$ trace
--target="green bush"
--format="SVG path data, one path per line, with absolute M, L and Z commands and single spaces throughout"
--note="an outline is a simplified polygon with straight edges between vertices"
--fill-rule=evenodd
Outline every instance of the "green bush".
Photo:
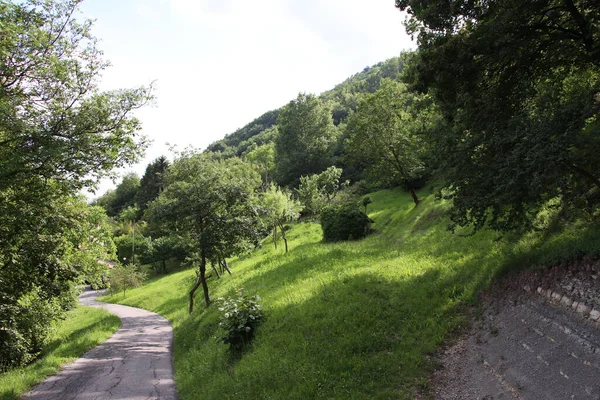
M 329 242 L 352 240 L 356 240 L 367 236 L 371 230 L 370 226 L 372 222 L 366 214 L 360 210 L 357 204 L 352 203 L 343 205 L 326 207 L 321 213 L 321 225 L 323 232 L 324 241 Z
M 135 246 L 132 245 L 133 240 L 132 235 L 129 234 L 123 235 L 113 238 L 117 249 L 117 255 L 118 261 L 124 264 L 134 263 L 132 250 L 135 250 L 135 261 L 139 261 L 142 263 L 146 263 L 151 262 L 152 248 L 152 242 L 150 238 L 145 237 L 140 234 L 136 234 L 135 239 Z
M 20 298 L 15 305 L 6 304 L 9 302 L 0 301 L 0 369 L 0 373 L 13 368 L 25 365 L 35 360 L 42 350 L 55 326 L 54 322 L 64 316 L 65 311 L 74 305 L 73 294 L 68 291 L 59 297 L 47 298 L 38 286 Z M 1 296 L 0 300 L 4 300 Z
M 260 322 L 263 316 L 261 311 L 262 307 L 258 302 L 261 298 L 257 296 L 248 297 L 243 293 L 243 289 L 239 289 L 237 293 L 237 297 L 224 299 L 224 298 L 217 299 L 221 313 L 219 326 L 227 332 L 219 340 L 226 344 L 229 344 L 231 349 L 241 349 L 241 347 L 252 339 L 256 328 Z

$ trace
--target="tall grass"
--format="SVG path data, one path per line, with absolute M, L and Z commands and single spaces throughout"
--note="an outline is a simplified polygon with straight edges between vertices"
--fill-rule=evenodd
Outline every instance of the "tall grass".
M 78 307 L 68 313 L 67 318 L 59 323 L 49 343 L 44 350 L 39 360 L 25 367 L 12 370 L 0 375 L 0 400 L 15 400 L 20 398 L 22 394 L 47 377 L 60 370 L 61 366 L 76 359 L 92 348 L 108 339 L 120 326 L 120 319 L 104 310 L 85 307 Z
M 150 309 L 165 316 L 173 323 L 176 381 L 181 399 L 386 399 L 413 398 L 414 387 L 425 385 L 433 366 L 428 357 L 450 333 L 465 323 L 464 308 L 475 301 L 477 292 L 488 285 L 494 276 L 509 269 L 534 266 L 583 253 L 600 252 L 599 234 L 575 225 L 548 238 L 542 232 L 499 237 L 497 233 L 483 230 L 472 236 L 460 231 L 453 234 L 447 231 L 446 204 L 424 189 L 419 194 L 424 201 L 416 208 L 408 195 L 398 190 L 385 190 L 373 194 L 369 211 L 377 233 L 361 241 L 330 244 L 322 243 L 320 226 L 314 223 L 298 223 L 289 233 L 290 251 L 287 255 L 267 242 L 262 249 L 231 262 L 235 275 L 209 281 L 213 297 L 230 295 L 239 287 L 244 287 L 247 295 L 259 294 L 263 300 L 265 320 L 258 330 L 254 341 L 241 356 L 233 357 L 225 345 L 218 343 L 218 310 L 214 307 L 199 309 L 190 316 L 186 311 L 187 293 L 194 278 L 194 271 L 184 271 L 150 281 L 142 288 L 131 290 L 127 297 L 113 296 L 106 300 Z

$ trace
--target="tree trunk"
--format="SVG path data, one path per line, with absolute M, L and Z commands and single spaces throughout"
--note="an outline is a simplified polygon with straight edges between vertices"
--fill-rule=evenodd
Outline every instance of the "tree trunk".
M 575 164 L 567 164 L 565 163 L 567 166 L 579 174 L 585 177 L 591 181 L 594 185 L 600 189 L 600 180 L 594 175 L 585 169 Z
M 208 287 L 206 281 L 206 259 L 204 251 L 202 251 L 201 254 L 200 275 L 198 277 L 194 286 L 191 290 L 189 294 L 189 313 L 192 313 L 194 308 L 194 294 L 201 284 L 204 292 L 205 301 L 207 308 L 210 304 L 210 300 Z
M 283 241 L 284 239 L 285 249 L 285 253 L 289 252 L 288 251 L 288 245 L 287 238 L 285 233 L 285 229 L 283 225 L 280 225 L 280 228 Z
M 222 263 L 222 267 L 231 275 L 232 275 L 232 273 L 227 263 L 226 259 L 224 259 L 220 262 Z
M 415 204 L 416 207 L 420 202 L 420 201 L 416 194 L 415 190 L 412 187 L 408 189 L 408 190 Z
M 276 250 L 277 248 L 277 227 L 276 225 L 273 229 L 273 233 L 272 233 L 274 245 Z
M 214 271 L 216 274 L 218 279 L 222 278 L 221 277 L 221 275 L 218 270 L 215 266 L 214 262 L 211 262 L 211 266 Z

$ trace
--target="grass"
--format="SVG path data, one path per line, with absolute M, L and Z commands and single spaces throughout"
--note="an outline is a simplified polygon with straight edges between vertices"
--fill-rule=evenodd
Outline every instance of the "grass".
M 87 351 L 108 339 L 120 326 L 120 319 L 104 310 L 86 307 L 78 307 L 68 313 L 67 318 L 60 322 L 51 340 L 42 353 L 41 358 L 32 364 L 0 374 L 0 400 L 7 400 L 19 399 L 22 394 L 44 379 L 60 370 L 61 366 L 78 358 Z
M 218 311 L 214 305 L 205 310 L 198 293 L 196 311 L 190 316 L 187 312 L 187 294 L 196 275 L 190 269 L 149 281 L 143 287 L 129 291 L 126 297 L 116 295 L 103 300 L 146 308 L 164 315 L 174 326 L 175 379 L 181 399 L 385 399 L 414 398 L 414 388 L 426 386 L 433 366 L 428 356 L 454 331 L 466 323 L 465 309 L 476 302 L 477 292 L 488 285 L 495 276 L 510 270 L 545 264 L 584 253 L 600 253 L 599 233 L 575 225 L 547 237 L 543 232 L 499 237 L 497 233 L 483 230 L 474 235 L 448 232 L 446 213 L 449 204 L 435 198 L 427 188 L 420 192 L 423 202 L 416 208 L 407 194 L 398 190 L 385 190 L 370 195 L 369 213 L 377 233 L 361 241 L 323 244 L 320 226 L 314 223 L 298 223 L 289 232 L 290 251 L 287 255 L 266 241 L 263 249 L 231 261 L 234 276 L 209 280 L 212 298 L 234 294 L 235 288 L 244 287 L 247 295 L 260 294 L 266 318 L 251 345 L 238 357 L 231 356 L 226 345 L 219 344 Z

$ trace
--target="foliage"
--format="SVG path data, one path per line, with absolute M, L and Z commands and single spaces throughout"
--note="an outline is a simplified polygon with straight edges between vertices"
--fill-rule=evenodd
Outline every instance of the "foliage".
M 45 342 L 53 320 L 59 318 L 66 309 L 72 307 L 74 300 L 72 285 L 98 277 L 106 268 L 96 262 L 98 258 L 111 258 L 114 250 L 106 217 L 101 209 L 87 206 L 82 199 L 58 196 L 48 187 L 49 193 L 44 193 L 45 203 L 41 204 L 37 195 L 44 192 L 28 193 L 25 189 L 10 191 L 0 191 L 0 252 L 0 354 L 5 365 L 16 366 L 31 361 L 37 354 Z
M 332 166 L 319 174 L 315 174 L 310 176 L 302 176 L 300 179 L 300 185 L 296 190 L 299 199 L 303 207 L 303 213 L 310 215 L 318 215 L 325 206 L 332 203 L 340 190 L 347 186 L 347 182 L 341 183 L 342 169 Z
M 102 242 L 106 239 L 105 232 L 98 232 L 92 221 L 96 212 L 76 197 L 81 188 L 93 186 L 99 178 L 111 175 L 112 170 L 137 160 L 146 146 L 144 138 L 139 135 L 140 123 L 130 113 L 152 100 L 151 89 L 145 88 L 100 92 L 98 86 L 101 73 L 108 65 L 97 46 L 97 41 L 90 33 L 91 21 L 77 22 L 75 18 L 80 1 L 38 0 L 0 3 L 0 54 L 0 162 L 0 345 L 3 363 L 14 365 L 30 360 L 39 350 L 47 334 L 45 330 L 73 301 L 71 288 L 98 267 L 94 257 L 101 253 Z M 4 349 L 20 348 L 19 354 L 7 355 Z M 32 301 L 32 307 L 23 306 Z M 36 325 L 44 328 L 30 328 Z
M 195 291 L 202 284 L 206 305 L 211 304 L 206 279 L 206 262 L 221 264 L 227 258 L 244 252 L 257 245 L 264 231 L 262 224 L 258 216 L 258 210 L 255 192 L 260 183 L 260 178 L 256 172 L 245 163 L 236 158 L 221 160 L 211 156 L 189 152 L 183 154 L 175 160 L 167 175 L 167 187 L 151 205 L 147 213 L 151 221 L 161 224 L 163 228 L 179 235 L 184 235 L 190 243 L 196 256 L 197 280 L 190 293 L 190 313 L 193 309 Z
M 275 169 L 275 150 L 274 143 L 270 143 L 259 146 L 253 145 L 248 148 L 248 149 L 243 155 L 244 160 L 254 166 L 261 175 L 263 182 L 263 187 L 267 188 L 271 182 Z
M 46 343 L 53 328 L 53 322 L 64 314 L 63 305 L 57 297 L 49 300 L 43 299 L 44 293 L 40 288 L 35 288 L 26 294 L 20 297 L 16 305 L 1 305 L 2 315 L 0 319 L 0 323 L 2 327 L 0 346 L 0 373 L 28 363 L 37 357 Z
M 461 226 L 472 223 L 477 230 L 487 223 L 495 229 L 504 230 L 530 227 L 540 209 L 552 198 L 560 197 L 566 207 L 593 211 L 598 205 L 599 178 L 597 172 L 600 166 L 598 134 L 600 63 L 600 9 L 588 0 L 548 0 L 488 2 L 450 2 L 439 0 L 424 2 L 397 0 L 396 6 L 412 15 L 407 29 L 419 38 L 418 64 L 412 75 L 414 88 L 431 91 L 449 125 L 449 129 L 437 132 L 431 137 L 440 168 L 445 174 L 448 191 L 456 206 L 451 212 L 452 220 Z
M 425 174 L 426 168 L 424 162 L 425 144 L 424 135 L 435 125 L 438 118 L 429 97 L 408 92 L 403 84 L 387 79 L 383 79 L 379 90 L 365 97 L 359 104 L 357 111 L 349 117 L 346 132 L 348 139 L 346 151 L 351 159 L 366 170 L 371 180 L 392 187 L 401 185 L 411 193 L 416 205 L 419 201 L 415 194 L 412 182 Z
M 164 175 L 170 166 L 170 163 L 165 156 L 161 156 L 156 159 L 147 165 L 145 172 L 140 181 L 140 185 L 135 196 L 135 202 L 139 210 L 137 219 L 140 219 L 147 208 L 149 203 L 158 197 L 160 193 L 165 187 Z
M 222 139 L 208 146 L 207 151 L 214 152 L 228 153 L 229 156 L 241 156 L 253 138 L 259 135 L 275 125 L 279 114 L 279 109 L 267 112 L 254 120 L 242 128 L 226 136 Z
M 153 251 L 153 243 L 151 239 L 140 234 L 134 236 L 130 234 L 126 234 L 113 238 L 116 246 L 116 252 L 118 261 L 124 264 L 130 264 L 139 261 L 145 264 L 146 263 L 151 262 Z M 134 258 L 134 251 L 135 253 L 135 261 Z
M 362 199 L 361 203 L 364 208 L 364 213 L 367 214 L 367 209 L 368 205 L 372 203 L 372 200 L 370 196 L 366 196 Z
M 116 292 L 123 291 L 123 296 L 125 296 L 127 289 L 140 287 L 143 283 L 147 276 L 146 273 L 140 270 L 139 266 L 134 264 L 122 265 L 119 264 L 110 271 L 110 290 Z
M 230 348 L 239 350 L 253 338 L 256 328 L 260 323 L 263 317 L 262 307 L 259 303 L 260 299 L 258 295 L 250 297 L 245 295 L 243 289 L 238 289 L 236 297 L 222 298 L 217 299 L 218 309 L 221 313 L 219 327 L 226 332 L 219 340 L 224 343 L 230 345 Z
M 52 375 L 61 370 L 64 365 L 80 357 L 86 352 L 109 338 L 120 326 L 119 318 L 105 310 L 86 307 L 79 307 L 68 312 L 65 320 L 59 321 L 55 329 L 53 329 L 49 338 L 38 359 L 30 365 L 16 369 L 0 374 L 0 400 L 16 400 L 21 399 L 23 394 L 45 378 Z
M 261 194 L 260 203 L 263 209 L 263 217 L 266 222 L 267 228 L 271 230 L 275 248 L 277 248 L 278 230 L 285 244 L 286 254 L 288 251 L 288 244 L 286 232 L 286 223 L 295 220 L 299 217 L 299 212 L 303 206 L 297 201 L 293 199 L 291 193 L 285 191 L 273 184 L 272 183 L 268 190 Z
M 4 55 L 1 62 L 2 75 L 0 105 L 0 191 L 39 177 L 57 182 L 57 189 L 76 190 L 95 183 L 98 177 L 105 176 L 114 168 L 136 161 L 145 144 L 137 135 L 140 125 L 138 120 L 130 116 L 130 112 L 145 104 L 151 98 L 147 88 L 100 93 L 97 87 L 100 74 L 108 65 L 97 46 L 97 41 L 91 34 L 91 21 L 80 23 L 73 19 L 79 1 L 28 1 L 16 3 L 3 2 L 0 6 L 0 21 L 3 27 L 0 48 Z
M 281 185 L 296 184 L 301 176 L 318 173 L 333 163 L 333 151 L 337 137 L 337 130 L 333 123 L 330 110 L 327 105 L 312 94 L 299 94 L 297 98 L 286 105 L 281 111 L 277 120 L 279 132 L 275 144 L 275 160 L 278 177 L 278 181 Z
M 189 245 L 185 239 L 176 235 L 157 237 L 156 239 L 152 239 L 151 248 L 151 255 L 147 257 L 147 261 L 153 264 L 155 271 L 161 273 L 167 273 L 167 260 L 174 259 L 182 261 L 188 256 L 190 252 Z
M 134 173 L 129 173 L 122 177 L 120 182 L 114 190 L 110 190 L 95 200 L 94 204 L 103 207 L 108 215 L 112 217 L 120 216 L 121 213 L 125 210 L 136 206 L 136 199 L 140 186 L 140 178 Z M 133 220 L 130 217 L 129 220 Z
M 349 203 L 341 205 L 328 206 L 321 211 L 320 221 L 323 232 L 323 239 L 327 242 L 331 242 L 360 239 L 368 235 L 371 231 L 370 226 L 373 221 L 354 203 Z

